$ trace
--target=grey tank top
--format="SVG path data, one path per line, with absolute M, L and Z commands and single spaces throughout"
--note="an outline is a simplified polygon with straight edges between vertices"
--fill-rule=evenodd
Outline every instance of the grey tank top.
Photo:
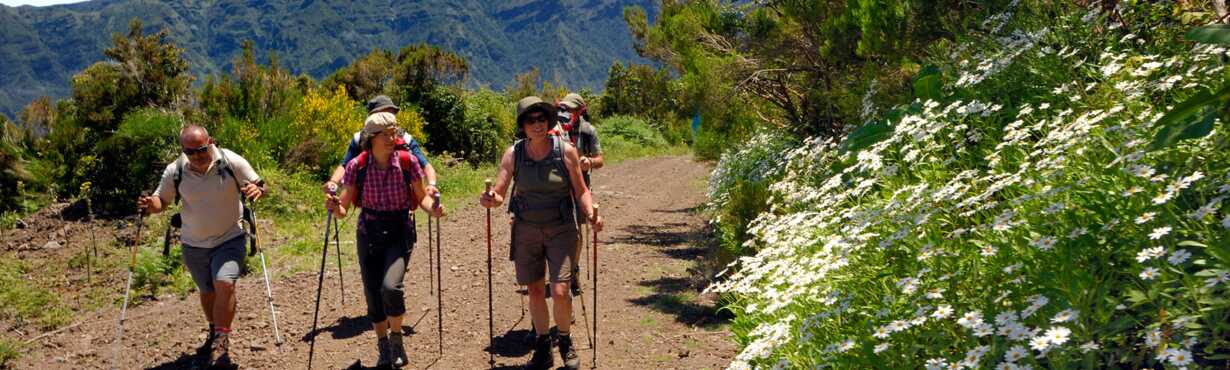
M 567 210 L 571 210 L 571 186 L 565 165 L 561 140 L 553 136 L 549 136 L 552 140 L 552 149 L 548 156 L 540 160 L 532 160 L 527 152 L 527 140 L 518 141 L 514 148 L 514 174 L 515 188 L 513 196 L 515 203 L 513 212 L 517 215 L 518 220 L 538 224 L 555 223 L 565 221 L 563 216 Z

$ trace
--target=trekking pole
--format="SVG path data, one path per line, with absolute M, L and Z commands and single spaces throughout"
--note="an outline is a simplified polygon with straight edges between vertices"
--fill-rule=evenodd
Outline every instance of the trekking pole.
M 495 365 L 494 354 L 494 335 L 493 312 L 493 297 L 492 274 L 492 245 L 491 222 L 491 210 L 487 207 L 486 212 L 487 269 L 488 307 L 489 335 L 489 367 L 493 370 Z M 492 185 L 491 179 L 485 179 L 485 193 L 490 193 Z
M 345 288 L 343 276 L 343 268 L 339 237 L 340 233 L 340 229 L 337 218 L 332 218 L 332 226 L 334 230 L 334 240 L 339 276 L 339 286 L 341 294 L 341 304 L 345 306 Z
M 442 245 L 441 228 L 442 220 L 437 219 L 434 224 L 436 228 L 435 236 L 436 248 L 437 249 L 435 255 L 436 259 L 436 296 L 438 300 L 438 350 L 441 355 L 443 354 L 443 339 L 442 308 L 442 271 L 440 270 L 442 265 L 442 256 L 441 243 Z M 440 209 L 440 193 L 433 194 L 434 200 L 433 208 Z M 429 244 L 429 250 L 431 249 Z
M 86 252 L 87 266 L 87 284 L 92 284 L 92 260 L 97 258 L 97 246 L 95 226 L 93 224 L 94 218 L 92 212 L 89 216 L 91 236 L 92 251 Z M 88 204 L 86 208 L 90 208 Z
M 252 214 L 251 222 L 253 223 L 252 227 L 253 233 L 253 245 L 259 254 L 260 258 L 266 291 L 267 304 L 268 304 L 271 314 L 272 325 L 275 336 L 275 345 L 280 346 L 283 342 L 278 325 L 276 312 L 272 293 L 271 286 L 265 254 L 260 246 L 259 241 L 258 225 L 256 221 L 255 211 L 253 210 L 254 200 L 249 206 L 250 213 Z
M 126 310 L 128 303 L 135 269 L 138 247 L 145 214 L 145 209 L 139 209 L 138 222 L 136 235 L 130 248 L 130 263 L 129 267 L 126 287 L 123 298 L 118 326 L 116 345 L 113 356 L 113 369 L 118 369 L 119 351 L 122 347 L 123 331 L 123 327 L 126 317 Z M 142 191 L 140 197 L 148 197 L 148 192 Z
M 595 306 L 595 314 L 593 318 L 593 323 L 592 327 L 593 333 L 593 344 L 591 347 L 593 358 L 593 363 L 592 368 L 597 368 L 597 360 L 598 356 L 597 347 L 600 342 L 598 339 L 598 314 L 599 310 L 598 293 L 598 235 L 597 228 L 593 228 L 592 241 L 592 245 L 593 259 L 591 268 L 592 272 L 593 305 Z M 598 205 L 594 203 L 593 208 L 595 221 L 598 215 Z
M 429 275 L 429 295 L 434 295 L 436 287 L 434 288 L 435 280 L 433 268 L 434 261 L 433 242 L 433 222 L 432 217 L 429 216 L 427 221 L 428 243 L 428 251 L 429 255 L 428 260 L 429 265 L 428 269 Z
M 309 351 L 308 369 L 311 370 L 314 356 L 314 350 L 318 326 L 318 319 L 323 283 L 325 265 L 327 261 L 327 255 L 330 225 L 337 225 L 333 217 L 332 210 L 328 210 L 327 213 L 325 232 L 323 239 L 322 255 L 318 277 L 318 288 L 316 297 L 312 331 L 309 333 L 311 340 Z M 331 188 L 330 195 L 335 195 L 337 191 Z

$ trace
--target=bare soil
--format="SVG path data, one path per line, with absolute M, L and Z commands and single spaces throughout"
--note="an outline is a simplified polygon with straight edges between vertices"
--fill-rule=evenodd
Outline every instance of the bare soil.
M 577 322 L 572 334 L 585 369 L 592 365 L 591 328 L 594 314 L 598 319 L 598 367 L 622 369 L 723 369 L 736 351 L 723 317 L 717 314 L 712 297 L 700 294 L 704 280 L 693 267 L 709 253 L 704 246 L 705 220 L 692 211 L 704 201 L 703 182 L 709 167 L 685 157 L 661 157 L 626 161 L 594 172 L 595 197 L 606 220 L 607 230 L 599 236 L 598 303 L 592 302 L 591 250 L 582 264 L 584 308 L 575 299 Z M 496 368 L 517 368 L 528 360 L 531 350 L 524 338 L 530 326 L 508 257 L 509 226 L 504 212 L 492 212 L 495 346 L 488 346 L 485 210 L 474 204 L 453 211 L 443 224 L 443 354 L 438 353 L 437 300 L 429 286 L 425 221 L 419 219 L 420 235 L 407 277 L 407 347 L 411 362 L 406 368 L 478 369 L 487 367 L 489 353 L 495 353 Z M 78 288 L 85 283 L 85 266 L 74 266 L 63 276 L 41 281 L 79 312 L 68 328 L 47 336 L 20 323 L 0 321 L 0 328 L 21 340 L 35 339 L 13 366 L 22 369 L 110 368 L 115 349 L 119 348 L 119 368 L 182 369 L 193 363 L 195 350 L 205 337 L 205 322 L 195 296 L 149 298 L 129 310 L 121 347 L 116 344 L 116 326 L 126 273 L 121 266 L 111 266 L 101 274 L 97 265 L 89 284 L 115 287 L 116 304 L 93 310 L 77 310 Z M 275 345 L 261 276 L 253 273 L 239 280 L 239 311 L 231 341 L 232 357 L 243 368 L 278 369 L 307 367 L 310 341 L 315 338 L 314 369 L 358 368 L 376 362 L 375 337 L 366 318 L 356 265 L 344 266 L 345 296 L 341 294 L 336 263 L 331 249 L 321 300 L 319 330 L 310 332 L 317 289 L 316 271 L 284 276 L 272 283 L 283 345 Z M 60 204 L 26 219 L 24 228 L 5 230 L 0 239 L 4 254 L 25 260 L 35 273 L 83 253 L 93 234 L 103 255 L 127 253 L 124 249 L 102 241 L 130 240 L 133 227 L 117 227 L 117 221 L 88 221 L 76 219 Z M 343 239 L 353 239 L 353 226 L 343 230 Z M 455 195 L 476 198 L 477 194 Z

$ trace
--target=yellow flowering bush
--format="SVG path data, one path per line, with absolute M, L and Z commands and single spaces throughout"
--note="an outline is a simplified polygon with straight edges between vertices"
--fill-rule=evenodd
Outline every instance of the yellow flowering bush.
M 310 89 L 304 97 L 302 102 L 294 114 L 294 118 L 290 128 L 304 137 L 303 143 L 312 142 L 319 148 L 320 163 L 335 163 L 339 161 L 353 133 L 360 129 L 364 119 L 364 113 L 348 96 L 344 86 L 339 85 L 332 91 L 316 88 Z

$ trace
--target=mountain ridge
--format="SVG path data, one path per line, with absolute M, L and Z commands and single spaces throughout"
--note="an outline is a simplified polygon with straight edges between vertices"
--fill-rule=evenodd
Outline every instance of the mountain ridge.
M 218 0 L 194 0 L 171 2 L 140 0 L 96 0 L 87 2 L 40 7 L 0 5 L 0 61 L 0 103 L 0 113 L 13 117 L 28 103 L 42 94 L 57 99 L 69 96 L 71 75 L 104 58 L 101 51 L 110 45 L 112 34 L 126 32 L 131 19 L 140 19 L 147 34 L 168 27 L 171 40 L 181 49 L 199 83 L 206 75 L 229 72 L 232 59 L 241 52 L 242 40 L 252 39 L 261 62 L 268 62 L 268 53 L 276 53 L 280 64 L 295 74 L 303 73 L 320 80 L 375 48 L 394 50 L 423 41 L 464 56 L 471 64 L 471 85 L 500 88 L 512 82 L 514 76 L 538 66 L 545 80 L 555 79 L 571 88 L 599 90 L 612 62 L 647 62 L 633 51 L 633 39 L 622 19 L 622 8 L 636 4 L 654 14 L 658 4 L 649 0 L 523 0 L 492 2 L 472 0 L 407 2 L 368 0 L 348 2 L 272 0 L 254 1 Z

